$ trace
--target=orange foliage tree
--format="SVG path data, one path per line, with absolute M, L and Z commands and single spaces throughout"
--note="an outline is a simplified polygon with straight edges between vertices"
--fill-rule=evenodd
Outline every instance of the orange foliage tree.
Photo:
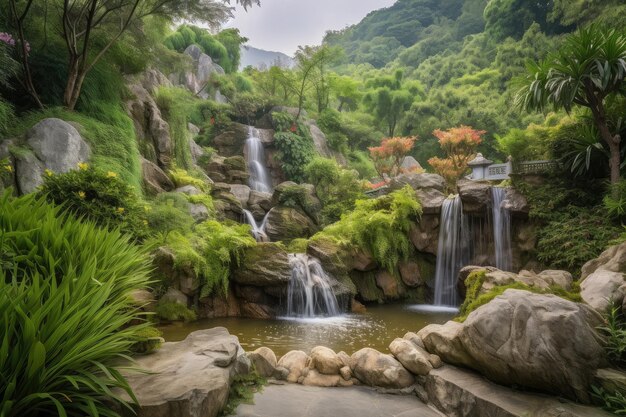
M 482 142 L 482 136 L 487 132 L 474 129 L 472 127 L 462 125 L 445 131 L 440 130 L 436 130 L 432 133 L 439 141 L 440 146 L 447 156 L 446 158 L 442 158 L 434 157 L 429 159 L 428 162 L 438 174 L 442 176 L 446 181 L 450 189 L 454 189 L 456 183 L 468 170 L 468 163 L 474 158 L 477 146 Z
M 370 152 L 371 157 L 374 162 L 375 168 L 381 177 L 386 174 L 392 177 L 398 175 L 400 172 L 400 167 L 405 157 L 412 149 L 417 138 L 415 137 L 393 137 L 383 139 L 380 146 L 368 148 Z

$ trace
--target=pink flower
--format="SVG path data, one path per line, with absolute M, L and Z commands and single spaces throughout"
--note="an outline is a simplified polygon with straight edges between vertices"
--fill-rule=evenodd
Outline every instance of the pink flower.
M 0 32 L 0 42 L 2 42 L 8 45 L 9 46 L 15 46 L 15 40 L 10 33 Z

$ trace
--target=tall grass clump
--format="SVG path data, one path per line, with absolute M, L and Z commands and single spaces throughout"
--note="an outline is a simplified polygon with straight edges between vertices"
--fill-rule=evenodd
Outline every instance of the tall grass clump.
M 124 393 L 134 400 L 130 387 L 115 366 L 126 357 L 144 325 L 130 326 L 131 321 L 141 319 L 139 311 L 129 301 L 129 293 L 148 285 L 149 261 L 140 247 L 131 245 L 119 231 L 107 231 L 90 222 L 83 222 L 65 214 L 59 209 L 32 195 L 14 199 L 6 191 L 0 198 L 0 417 L 25 417 L 49 415 L 68 416 L 119 416 L 117 410 L 132 406 L 118 394 Z

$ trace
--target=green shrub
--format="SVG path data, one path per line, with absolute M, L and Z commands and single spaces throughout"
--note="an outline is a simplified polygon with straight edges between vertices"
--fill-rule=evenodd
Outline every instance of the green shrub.
M 117 387 L 134 399 L 129 386 L 117 369 L 137 337 L 137 333 L 143 326 L 127 326 L 131 322 L 141 318 L 140 313 L 132 307 L 128 295 L 135 290 L 145 288 L 150 264 L 142 249 L 133 245 L 117 231 L 110 232 L 99 228 L 92 222 L 83 222 L 61 213 L 59 209 L 32 195 L 13 200 L 6 192 L 0 199 L 0 308 L 2 316 L 0 324 L 0 396 L 3 400 L 0 414 L 5 417 L 33 417 L 45 415 L 88 415 L 119 416 L 115 409 L 131 407 L 112 390 Z
M 143 208 L 134 189 L 119 178 L 117 173 L 110 171 L 106 173 L 90 167 L 86 164 L 80 164 L 80 168 L 63 174 L 57 174 L 47 171 L 39 194 L 44 196 L 49 201 L 58 205 L 62 205 L 78 217 L 82 217 L 94 221 L 99 225 L 110 228 L 119 227 L 123 232 L 128 233 L 138 238 L 144 238 L 148 232 Z
M 164 320 L 169 321 L 195 321 L 197 318 L 196 313 L 188 308 L 184 305 L 176 302 L 164 301 L 160 301 L 157 305 L 156 309 L 156 313 L 158 317 Z
M 290 242 L 289 243 L 287 248 L 288 252 L 293 253 L 306 253 L 306 252 L 308 245 L 308 240 L 304 238 L 296 238 L 298 239 L 294 239 Z
M 253 398 L 255 393 L 262 391 L 263 386 L 267 384 L 267 380 L 259 376 L 257 372 L 252 372 L 247 375 L 239 375 L 235 377 L 230 387 L 229 392 L 228 401 L 224 409 L 220 412 L 220 416 L 226 416 L 233 415 L 240 404 L 253 404 Z
M 528 184 L 515 179 L 514 185 L 527 197 L 531 208 L 529 215 L 532 221 L 538 222 L 536 258 L 552 268 L 566 270 L 578 275 L 583 264 L 589 260 L 597 257 L 612 242 L 619 236 L 621 228 L 611 220 L 601 202 L 602 194 L 595 191 L 602 186 L 598 181 L 582 182 L 565 181 L 553 176 L 548 176 L 544 185 Z
M 313 240 L 328 237 L 368 252 L 372 254 L 377 263 L 391 272 L 395 271 L 398 263 L 403 259 L 407 259 L 411 252 L 411 244 L 408 237 L 411 223 L 418 221 L 422 213 L 422 208 L 415 192 L 411 187 L 407 186 L 402 189 L 376 199 L 360 200 L 356 202 L 354 211 L 347 213 L 337 222 L 327 227 L 312 238 Z
M 592 395 L 595 399 L 598 405 L 602 407 L 605 410 L 616 415 L 621 416 L 626 415 L 626 396 L 624 393 L 617 391 L 611 393 L 602 387 L 592 386 Z
M 202 191 L 208 191 L 208 185 L 205 180 L 198 178 L 194 176 L 186 170 L 178 168 L 174 168 L 168 172 L 176 187 L 181 187 L 189 185 L 193 186 L 197 188 Z
M 305 181 L 304 167 L 312 160 L 316 153 L 314 144 L 308 127 L 300 121 L 294 123 L 294 117 L 286 113 L 278 113 L 274 112 L 272 115 L 276 131 L 275 136 L 275 145 L 278 151 L 277 155 L 283 171 L 289 180 L 301 183 Z
M 159 194 L 151 206 L 147 206 L 146 216 L 151 234 L 160 234 L 164 243 L 170 232 L 177 231 L 184 234 L 190 231 L 194 223 L 194 219 L 189 213 L 187 200 L 183 194 L 177 193 L 164 193 Z
M 616 366 L 622 366 L 626 365 L 626 321 L 621 311 L 621 305 L 613 305 L 606 317 L 606 324 L 598 329 L 605 335 L 606 343 L 605 347 L 609 361 Z
M 336 161 L 320 157 L 316 157 L 304 169 L 307 181 L 315 186 L 316 192 L 324 207 L 321 213 L 322 223 L 329 224 L 339 220 L 342 214 L 352 210 L 357 199 L 363 196 L 363 187 L 358 179 L 358 175 L 356 171 L 343 169 Z
M 626 215 L 626 180 L 622 180 L 615 184 L 610 185 L 609 189 L 603 200 L 604 207 L 610 216 L 616 219 L 623 219 Z
M 196 226 L 191 234 L 183 234 L 176 231 L 169 234 L 166 244 L 175 253 L 176 259 L 174 267 L 183 270 L 193 270 L 200 279 L 200 297 L 206 297 L 219 290 L 225 294 L 228 288 L 231 268 L 239 265 L 245 249 L 256 245 L 256 241 L 251 236 L 249 225 L 220 223 L 216 221 L 210 220 Z

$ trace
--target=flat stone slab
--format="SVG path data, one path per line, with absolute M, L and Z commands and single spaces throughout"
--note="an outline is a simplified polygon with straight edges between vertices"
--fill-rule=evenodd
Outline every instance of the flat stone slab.
M 502 417 L 556 416 L 579 417 L 609 417 L 613 415 L 598 408 L 585 406 L 565 401 L 563 402 L 554 397 L 526 392 L 518 391 L 491 382 L 478 374 L 449 365 L 433 370 L 425 378 L 425 387 L 429 402 L 449 417 L 470 417 L 479 416 Z
M 363 387 L 325 388 L 289 384 L 285 385 L 270 385 L 265 387 L 262 392 L 256 394 L 254 398 L 255 405 L 243 404 L 237 408 L 235 416 L 240 417 L 328 417 L 332 416 L 351 417 L 441 417 L 441 414 L 433 410 L 423 403 L 415 395 L 401 395 L 381 394 L 370 388 Z

